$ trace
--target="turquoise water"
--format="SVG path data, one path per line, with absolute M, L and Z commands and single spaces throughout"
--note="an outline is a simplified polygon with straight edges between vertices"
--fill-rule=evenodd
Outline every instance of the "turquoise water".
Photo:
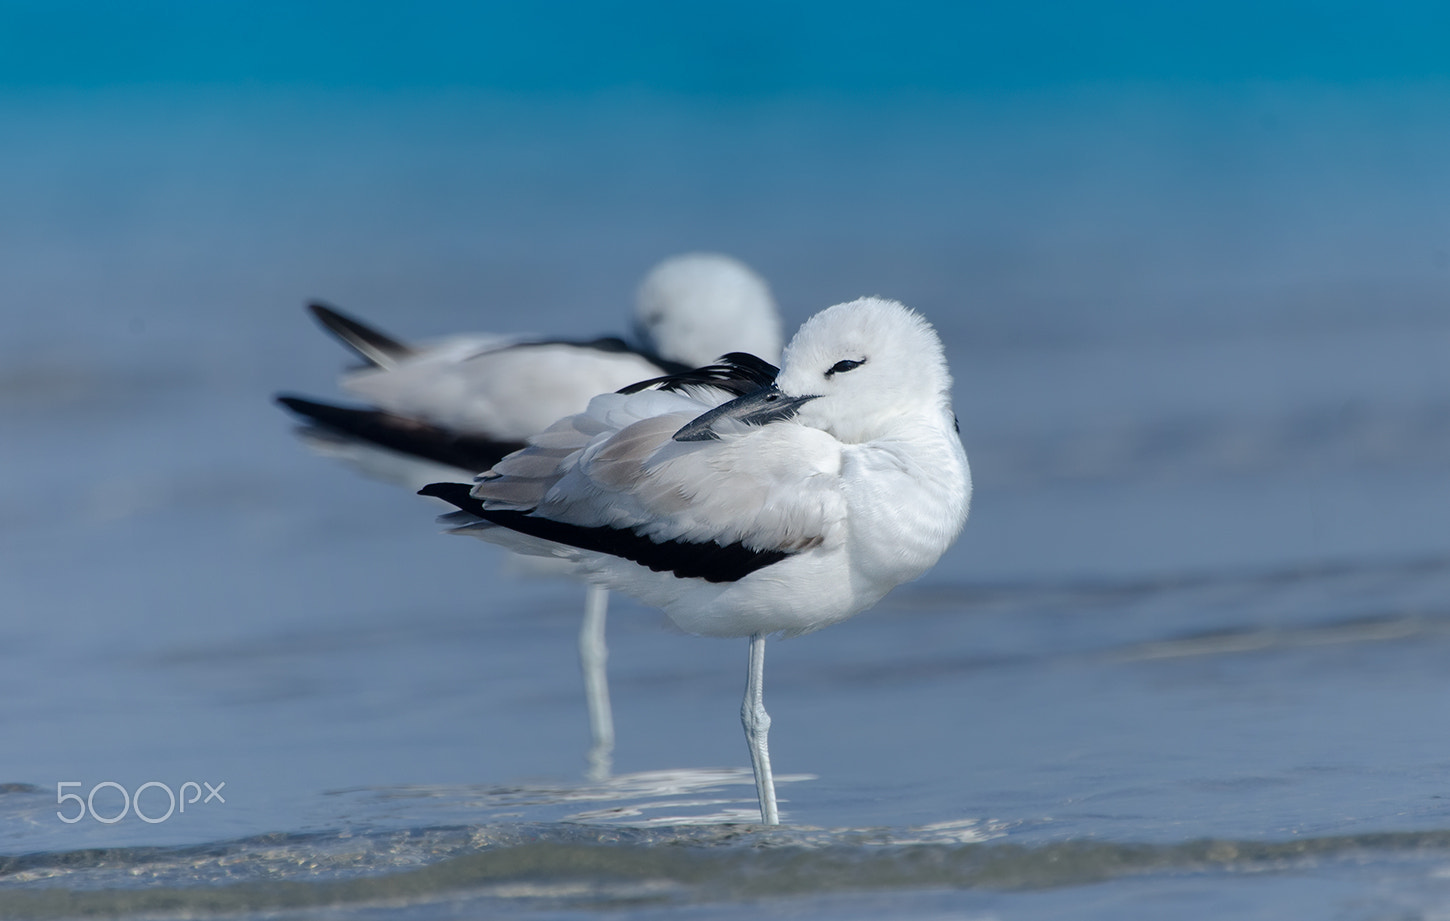
M 672 31 L 633 31 L 600 66 L 602 26 L 559 26 L 572 77 L 548 68 L 521 38 L 498 58 L 460 51 L 477 23 L 410 33 L 400 18 L 390 36 L 415 56 L 359 57 L 380 35 L 322 5 L 291 19 L 270 58 L 252 40 L 275 24 L 276 10 L 233 24 L 142 5 L 123 23 L 98 15 L 72 41 L 93 63 L 65 71 L 41 41 L 0 57 L 0 917 L 1435 917 L 1450 903 L 1444 702 L 1450 694 L 1450 128 L 1423 46 L 1433 23 L 1407 14 L 1355 25 L 1356 50 L 1317 72 L 1309 54 L 1263 50 L 1288 20 L 1236 36 L 1239 55 L 1208 59 L 1153 50 L 1125 31 L 1093 52 L 1105 64 L 1038 65 L 1058 44 L 950 68 L 952 31 L 875 64 L 821 50 L 780 55 L 748 79 L 701 53 L 668 65 Z M 437 533 L 434 507 L 308 455 L 269 398 L 278 389 L 332 395 L 345 358 L 303 315 L 321 297 L 408 337 L 480 329 L 577 335 L 619 330 L 641 273 L 665 254 L 717 248 L 741 256 L 772 282 L 790 327 L 827 304 L 871 292 L 923 310 L 943 332 L 978 492 L 962 541 L 920 582 L 902 587 L 861 618 L 799 640 L 772 643 L 767 698 L 786 828 L 762 831 L 737 720 L 745 643 L 703 640 L 670 631 L 657 613 L 618 598 L 610 613 L 617 777 L 584 781 L 587 732 L 574 656 L 578 587 L 511 574 L 501 555 Z M 153 823 L 187 782 L 219 792 Z M 1060 11 L 1046 37 L 1079 30 L 1083 14 Z M 817 19 L 784 17 L 780 49 Z M 514 35 L 553 34 L 513 9 Z M 1177 34 L 1164 13 L 1144 12 L 1139 27 Z M 1231 27 L 1225 12 L 1198 32 L 1204 42 Z M 899 47 L 909 27 L 880 27 L 885 47 Z M 1009 36 L 1028 13 L 991 14 Z M 827 27 L 848 38 L 867 27 L 843 18 Z
M 0 4 L 0 84 L 91 87 L 123 84 L 294 85 L 381 89 L 458 87 L 574 95 L 624 87 L 730 99 L 800 93 L 999 92 L 1005 89 L 1110 82 L 1305 80 L 1341 83 L 1439 79 L 1448 76 L 1443 44 L 1450 15 L 1440 4 L 1408 1 L 1371 7 L 1337 0 L 1306 4 L 1237 0 L 1172 4 L 1127 0 L 1088 4 L 1053 1 L 1032 4 L 1006 2 L 897 4 L 814 0 L 785 4 L 748 0 L 725 7 L 686 9 L 659 0 L 601 5 L 574 1 L 546 6 L 444 0 L 413 8 L 377 2 L 194 4 L 141 0 L 121 6 L 94 3 Z

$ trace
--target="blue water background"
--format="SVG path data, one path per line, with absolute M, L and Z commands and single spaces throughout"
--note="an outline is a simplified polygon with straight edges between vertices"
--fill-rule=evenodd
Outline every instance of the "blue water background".
M 1450 131 L 1444 16 L 1436 7 L 1056 5 L 947 8 L 573 6 L 141 5 L 0 5 L 0 784 L 0 854 L 20 888 L 223 887 L 238 873 L 333 874 L 339 835 L 385 841 L 347 872 L 376 877 L 468 853 L 482 836 L 558 836 L 750 806 L 750 786 L 691 774 L 747 764 L 736 718 L 745 644 L 679 636 L 652 610 L 618 599 L 609 623 L 621 774 L 677 772 L 673 794 L 583 785 L 584 716 L 572 646 L 581 594 L 574 585 L 513 577 L 491 547 L 438 535 L 430 504 L 307 455 L 269 397 L 280 389 L 330 396 L 347 357 L 307 321 L 301 304 L 322 297 L 410 338 L 470 329 L 590 335 L 622 328 L 638 278 L 659 257 L 699 247 L 735 253 L 769 278 L 791 328 L 819 308 L 867 293 L 895 296 L 926 313 L 945 338 L 978 495 L 965 535 L 930 574 L 851 623 L 770 648 L 767 690 L 787 820 L 836 847 L 864 848 L 859 837 L 1037 847 L 1102 842 L 1170 848 L 1208 837 L 1250 845 L 1349 838 L 1348 852 L 1300 863 L 1277 853 L 1204 865 L 1159 851 L 1110 883 L 993 888 L 949 882 L 861 900 L 831 884 L 754 904 L 745 894 L 683 898 L 697 914 L 1100 916 L 1238 917 L 1432 915 L 1448 903 L 1445 800 L 1450 589 Z M 225 799 L 157 824 L 58 821 L 55 784 L 226 782 Z M 633 892 L 570 904 L 515 898 L 512 909 L 651 914 Z M 135 847 L 195 847 L 150 878 Z M 400 915 L 467 916 L 442 889 Z M 118 871 L 67 854 L 122 847 Z M 391 833 L 443 841 L 408 850 Z M 1376 833 L 1432 835 L 1375 845 Z M 311 837 L 236 846 L 262 834 Z

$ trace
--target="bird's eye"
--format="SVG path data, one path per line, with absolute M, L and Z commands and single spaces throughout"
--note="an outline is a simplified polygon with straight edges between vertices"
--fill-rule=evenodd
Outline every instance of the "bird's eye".
M 843 360 L 839 361 L 835 364 L 825 373 L 825 377 L 829 378 L 836 373 L 849 371 L 859 367 L 865 363 L 864 359 L 862 360 Z

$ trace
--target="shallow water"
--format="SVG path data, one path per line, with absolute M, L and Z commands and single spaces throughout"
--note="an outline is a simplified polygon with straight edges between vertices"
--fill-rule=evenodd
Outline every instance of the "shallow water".
M 1436 917 L 1450 908 L 1450 142 L 1435 92 L 1241 90 L 1222 94 L 1025 97 L 1012 103 L 922 102 L 875 111 L 826 103 L 761 103 L 705 112 L 655 99 L 527 104 L 465 94 L 364 101 L 349 96 L 60 96 L 7 97 L 0 152 L 6 331 L 0 343 L 0 918 L 76 915 L 446 917 Z M 787 827 L 753 826 L 754 796 L 738 722 L 745 642 L 701 640 L 669 630 L 658 613 L 615 598 L 609 620 L 617 776 L 584 781 L 586 728 L 573 647 L 584 593 L 577 586 L 511 574 L 500 553 L 439 535 L 431 504 L 308 456 L 269 397 L 279 389 L 331 396 L 344 355 L 303 317 L 306 298 L 326 298 L 404 336 L 470 328 L 594 333 L 618 329 L 634 284 L 655 259 L 689 247 L 728 251 L 756 265 L 773 282 L 791 326 L 831 302 L 869 292 L 901 297 L 941 328 L 956 377 L 956 402 L 978 495 L 963 538 L 933 571 L 852 622 L 768 648 L 772 746 Z M 153 824 L 131 812 L 111 825 L 127 797 L 153 782 L 178 793 L 185 782 L 220 790 Z M 149 786 L 138 801 L 150 818 L 168 808 L 167 793 Z

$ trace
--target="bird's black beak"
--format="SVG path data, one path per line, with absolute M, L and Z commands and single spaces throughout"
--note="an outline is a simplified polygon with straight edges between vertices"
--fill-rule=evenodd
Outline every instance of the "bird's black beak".
M 787 396 L 773 384 L 723 404 L 701 415 L 674 433 L 673 440 L 682 442 L 711 440 L 720 438 L 718 428 L 728 420 L 745 425 L 759 426 L 790 419 L 796 415 L 803 404 L 818 397 L 813 395 L 795 397 Z

